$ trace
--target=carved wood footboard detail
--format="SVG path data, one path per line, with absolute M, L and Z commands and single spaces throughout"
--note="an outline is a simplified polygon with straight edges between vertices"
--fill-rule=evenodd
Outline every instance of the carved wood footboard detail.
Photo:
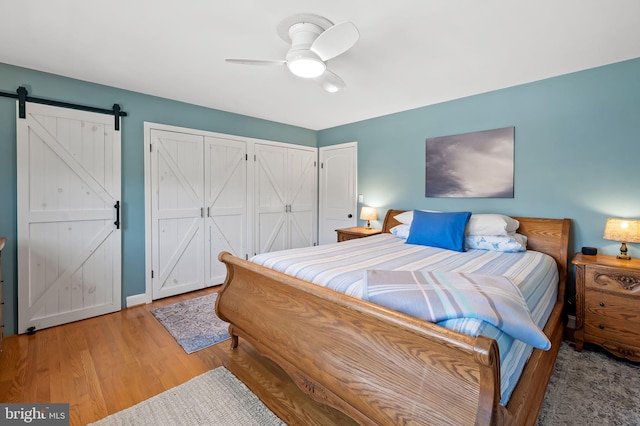
M 483 337 L 473 338 L 364 301 L 347 296 L 271 270 L 222 252 L 218 258 L 228 267 L 228 278 L 220 291 L 216 304 L 216 312 L 220 318 L 232 324 L 232 334 L 241 337 L 282 368 L 303 391 L 315 400 L 331 406 L 345 413 L 361 424 L 497 424 L 504 417 L 499 406 L 499 359 L 497 345 L 494 340 Z

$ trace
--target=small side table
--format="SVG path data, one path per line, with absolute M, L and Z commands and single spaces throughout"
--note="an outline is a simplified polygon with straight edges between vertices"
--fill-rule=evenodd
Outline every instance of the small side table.
M 620 260 L 614 256 L 600 255 L 589 256 L 577 253 L 572 262 L 576 268 L 576 328 L 574 334 L 576 350 L 581 351 L 585 342 L 595 343 L 613 354 L 636 362 L 640 361 L 640 259 Z
M 362 238 L 383 233 L 380 229 L 360 227 L 351 227 L 349 228 L 337 229 L 337 242 L 341 242 L 354 239 Z

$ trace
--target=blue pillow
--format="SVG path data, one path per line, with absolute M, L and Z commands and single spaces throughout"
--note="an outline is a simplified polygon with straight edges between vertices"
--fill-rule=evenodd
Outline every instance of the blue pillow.
M 431 246 L 461 252 L 465 252 L 465 228 L 471 216 L 471 212 L 427 212 L 415 210 L 409 234 L 406 243 L 413 244 Z

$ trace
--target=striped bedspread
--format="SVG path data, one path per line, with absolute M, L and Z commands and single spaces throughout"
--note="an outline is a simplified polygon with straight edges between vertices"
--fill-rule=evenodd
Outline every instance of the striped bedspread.
M 475 250 L 460 253 L 432 247 L 407 244 L 403 240 L 388 233 L 374 236 L 337 243 L 255 255 L 250 261 L 264 266 L 355 297 L 363 298 L 364 271 L 372 269 L 392 271 L 436 271 L 505 276 L 518 286 L 536 324 L 543 329 L 552 310 L 557 297 L 558 272 L 555 262 L 550 256 L 534 251 L 511 253 Z M 506 404 L 532 350 L 532 346 L 510 336 L 487 322 L 473 318 L 445 320 L 437 323 L 450 329 L 473 336 L 484 335 L 496 340 L 500 349 L 501 367 L 501 404 Z
M 532 319 L 525 301 L 518 287 L 508 278 L 501 276 L 452 272 L 367 270 L 364 274 L 364 299 L 383 306 L 435 323 L 450 319 L 467 318 L 476 318 L 491 324 L 513 337 L 541 349 L 548 350 L 551 346 L 550 341 Z

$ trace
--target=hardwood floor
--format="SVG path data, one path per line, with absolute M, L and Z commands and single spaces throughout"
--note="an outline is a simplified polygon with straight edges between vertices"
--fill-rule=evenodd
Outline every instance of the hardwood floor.
M 0 355 L 0 401 L 11 403 L 61 402 L 70 404 L 70 425 L 84 425 L 131 406 L 182 383 L 209 370 L 223 365 L 237 376 L 280 417 L 289 424 L 319 425 L 336 424 L 355 424 L 352 420 L 337 411 L 315 402 L 302 393 L 290 379 L 274 364 L 263 358 L 247 343 L 241 341 L 238 350 L 231 350 L 227 341 L 188 355 L 151 313 L 150 309 L 217 291 L 216 287 L 125 309 L 119 312 L 38 331 L 32 336 L 22 335 L 6 337 Z

